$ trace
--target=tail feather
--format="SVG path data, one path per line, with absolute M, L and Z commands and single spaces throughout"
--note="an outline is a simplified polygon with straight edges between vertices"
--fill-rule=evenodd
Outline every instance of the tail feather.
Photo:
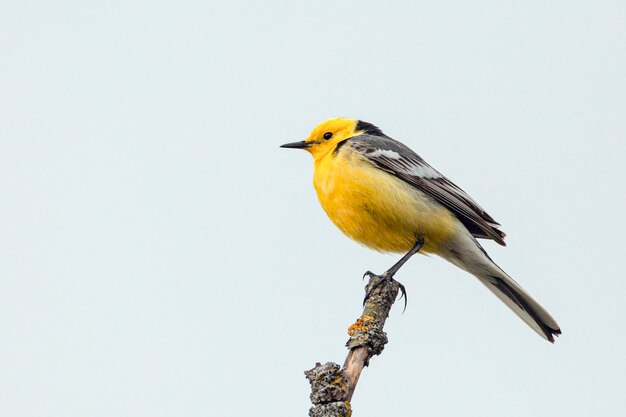
M 547 311 L 514 281 L 508 276 L 502 277 L 489 276 L 485 277 L 479 277 L 481 282 L 501 300 L 526 323 L 541 336 L 554 344 L 554 336 L 560 335 L 561 331 L 557 323 Z
M 440 253 L 447 260 L 475 276 L 493 293 L 527 324 L 541 336 L 550 342 L 554 342 L 554 337 L 561 334 L 560 327 L 548 312 L 519 285 L 500 268 L 495 263 L 474 237 L 463 227 Z

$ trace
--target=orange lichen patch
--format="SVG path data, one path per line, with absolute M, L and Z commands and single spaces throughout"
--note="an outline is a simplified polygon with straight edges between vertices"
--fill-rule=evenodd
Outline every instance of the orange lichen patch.
M 357 319 L 355 323 L 352 324 L 348 329 L 348 335 L 353 336 L 358 332 L 362 332 L 367 330 L 369 325 L 375 320 L 372 316 L 364 315 Z
M 348 387 L 347 387 L 343 378 L 343 373 L 339 373 L 332 382 L 329 383 L 330 386 L 335 386 L 340 389 L 343 394 L 341 395 L 345 397 L 346 392 L 347 394 Z
M 330 385 L 336 385 L 341 387 L 343 383 L 343 380 L 341 374 L 338 374 L 335 379 L 331 382 L 330 381 Z
M 352 416 L 352 412 L 351 405 L 349 401 L 347 401 L 345 402 L 346 410 L 347 410 L 346 417 L 350 417 Z

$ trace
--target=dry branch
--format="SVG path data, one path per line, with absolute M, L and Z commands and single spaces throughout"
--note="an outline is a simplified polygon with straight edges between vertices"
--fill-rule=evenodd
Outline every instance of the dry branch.
M 323 365 L 318 362 L 314 368 L 304 373 L 311 384 L 312 393 L 310 397 L 313 405 L 309 411 L 309 417 L 351 417 L 351 408 L 350 403 L 361 373 L 364 367 L 368 365 L 372 356 L 381 354 L 388 340 L 383 328 L 392 306 L 398 294 L 399 286 L 394 280 L 390 285 L 380 285 L 372 290 L 372 285 L 378 280 L 371 277 L 366 287 L 366 293 L 371 291 L 370 296 L 364 306 L 363 313 L 348 330 L 350 338 L 346 344 L 349 350 L 342 369 L 338 364 L 329 362 Z

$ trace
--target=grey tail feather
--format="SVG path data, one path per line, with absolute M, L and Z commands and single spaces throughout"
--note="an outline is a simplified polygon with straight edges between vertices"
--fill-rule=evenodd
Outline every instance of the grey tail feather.
M 522 310 L 526 312 L 536 323 L 544 334 L 547 340 L 553 343 L 555 342 L 554 336 L 560 335 L 561 331 L 552 318 L 548 315 L 550 318 L 552 323 L 548 323 L 545 318 L 546 312 L 533 300 L 529 300 L 528 296 L 513 286 L 508 283 L 502 278 L 494 276 L 490 276 L 490 280 L 486 282 L 487 285 L 491 285 L 494 289 L 499 291 L 503 294 Z

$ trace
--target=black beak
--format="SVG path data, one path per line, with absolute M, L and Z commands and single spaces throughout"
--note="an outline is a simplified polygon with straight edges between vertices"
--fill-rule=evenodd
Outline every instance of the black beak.
M 279 147 L 283 148 L 304 149 L 312 145 L 311 144 L 310 142 L 302 141 L 298 141 L 300 142 L 295 142 L 284 144 Z

